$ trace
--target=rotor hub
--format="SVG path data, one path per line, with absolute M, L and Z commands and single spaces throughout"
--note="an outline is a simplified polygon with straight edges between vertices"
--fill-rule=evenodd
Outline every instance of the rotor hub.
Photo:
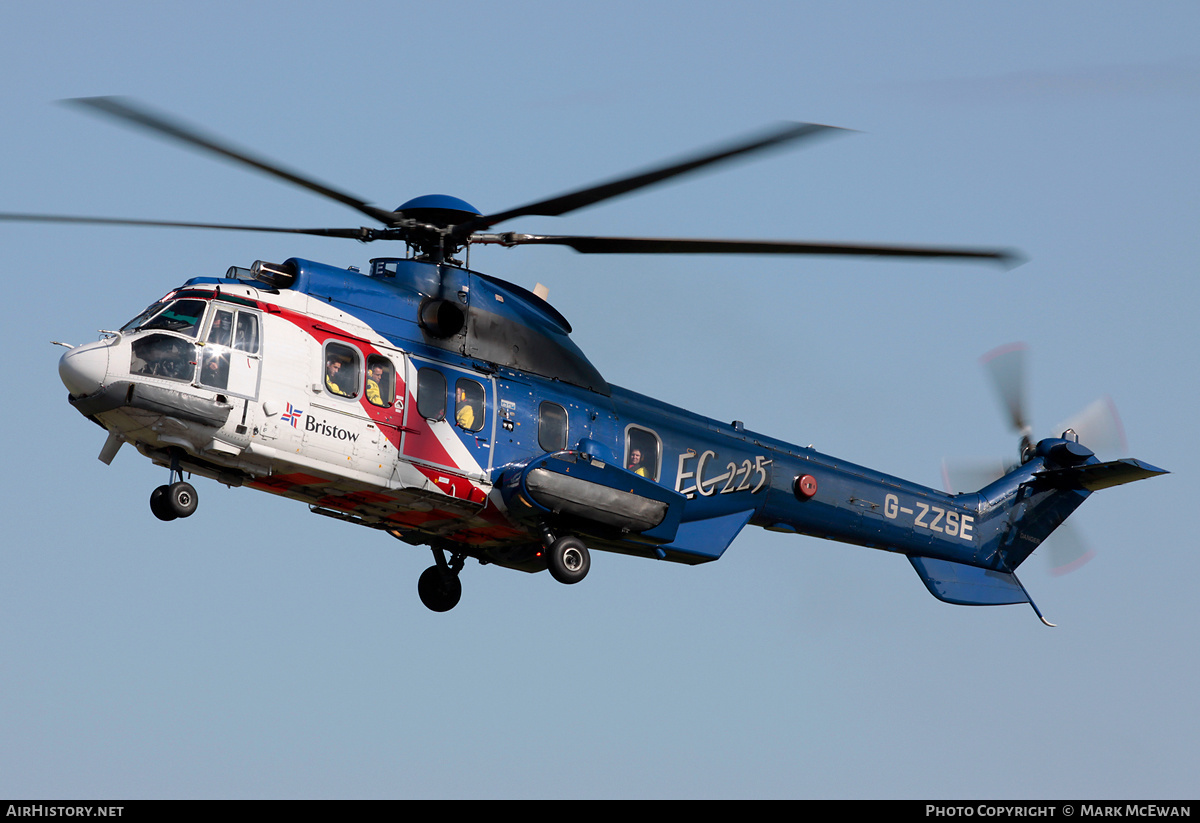
M 477 209 L 465 201 L 449 195 L 432 194 L 416 197 L 399 206 L 396 210 L 406 217 L 441 228 L 445 228 L 466 222 L 482 215 Z

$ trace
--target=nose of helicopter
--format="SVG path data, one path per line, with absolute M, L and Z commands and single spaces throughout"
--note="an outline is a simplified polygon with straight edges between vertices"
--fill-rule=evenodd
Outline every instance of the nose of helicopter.
M 59 364 L 59 372 L 60 378 L 72 396 L 79 397 L 87 396 L 99 390 L 104 383 L 108 369 L 109 346 L 105 340 L 77 347 L 66 352 L 61 358 Z

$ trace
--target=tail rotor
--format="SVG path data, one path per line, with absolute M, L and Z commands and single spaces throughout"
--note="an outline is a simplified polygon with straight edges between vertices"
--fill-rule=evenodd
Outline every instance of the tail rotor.
M 1001 477 L 1017 465 L 1027 462 L 1032 457 L 1034 446 L 1033 430 L 1027 411 L 1027 344 L 1012 343 L 993 350 L 979 359 L 994 389 L 1010 427 L 1019 437 L 1019 464 L 1009 464 L 996 460 L 970 463 L 943 461 L 943 479 L 948 492 L 975 491 Z M 1124 431 L 1111 398 L 1101 397 L 1063 423 L 1055 434 L 1072 431 L 1078 436 L 1079 442 L 1098 454 L 1110 457 L 1123 456 L 1128 452 Z M 1095 555 L 1071 523 L 1064 523 L 1038 549 L 1049 564 L 1051 574 L 1060 575 L 1079 569 Z

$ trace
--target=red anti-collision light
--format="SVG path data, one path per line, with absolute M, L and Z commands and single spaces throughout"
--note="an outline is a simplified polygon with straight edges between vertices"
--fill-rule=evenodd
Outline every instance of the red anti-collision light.
M 818 486 L 816 479 L 813 476 L 805 474 L 797 477 L 794 483 L 794 492 L 797 498 L 804 500 L 812 498 L 816 494 Z

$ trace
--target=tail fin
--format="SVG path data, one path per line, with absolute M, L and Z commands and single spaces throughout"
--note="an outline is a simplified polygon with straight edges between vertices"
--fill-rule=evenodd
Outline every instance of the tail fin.
M 945 602 L 966 605 L 992 605 L 1029 603 L 1042 621 L 1050 626 L 1015 575 L 1015 570 L 1092 492 L 1168 472 L 1132 458 L 1102 462 L 1076 442 L 1052 438 L 1038 443 L 1031 460 L 980 491 L 980 516 L 976 531 L 981 542 L 971 564 L 911 555 L 909 559 L 932 595 Z

